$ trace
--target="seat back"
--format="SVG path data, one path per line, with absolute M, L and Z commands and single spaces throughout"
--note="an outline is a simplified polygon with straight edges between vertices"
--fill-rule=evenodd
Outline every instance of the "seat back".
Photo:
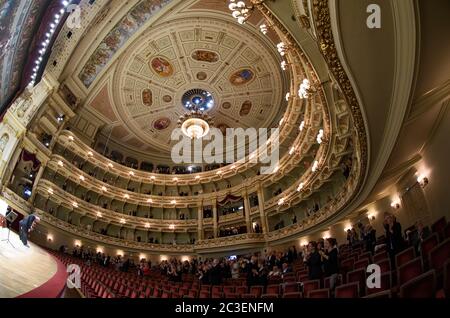
M 354 263 L 354 267 L 355 271 L 357 269 L 361 269 L 361 268 L 365 270 L 368 267 L 369 263 L 369 258 L 364 258 L 359 260 Z
M 287 293 L 283 294 L 283 298 L 301 298 L 302 294 L 299 292 L 295 292 L 293 293 Z
M 320 280 L 309 280 L 311 281 L 307 281 L 303 282 L 303 294 L 306 295 L 307 295 L 309 291 L 320 289 Z
M 446 228 L 447 222 L 445 216 L 442 217 L 436 221 L 431 225 L 431 229 L 433 233 L 443 233 L 445 226 Z
M 416 257 L 415 254 L 415 249 L 414 247 L 410 247 L 399 253 L 395 256 L 396 264 L 397 268 L 398 267 L 412 260 Z
M 404 284 L 400 286 L 400 298 L 434 298 L 436 293 L 436 274 L 435 270 L 431 270 L 417 277 L 412 279 Z
M 355 282 L 359 284 L 359 290 L 361 293 L 364 289 L 365 284 L 366 286 L 366 272 L 365 268 L 361 268 L 347 273 L 347 278 L 346 282 L 348 283 L 352 283 Z
M 264 290 L 264 286 L 251 286 L 250 289 L 250 294 L 252 294 L 256 296 L 257 298 L 261 296 Z
M 359 295 L 359 283 L 357 282 L 353 282 L 336 287 L 335 292 L 335 298 L 357 298 Z
M 299 292 L 299 284 L 296 282 L 292 282 L 294 283 L 288 283 L 284 284 L 283 289 L 283 291 L 284 293 Z
M 327 288 L 323 289 L 320 289 L 309 291 L 307 295 L 307 298 L 330 298 L 330 290 Z
M 268 285 L 266 289 L 266 294 L 280 294 L 280 285 L 278 284 L 274 284 L 272 285 Z
M 391 270 L 391 267 L 390 260 L 391 259 L 387 258 L 376 262 L 376 264 L 380 266 L 381 273 L 388 272 L 392 271 Z
M 439 242 L 438 237 L 436 233 L 433 233 L 433 234 L 422 242 L 420 248 L 421 253 L 422 257 L 424 260 L 428 260 L 428 256 L 430 251 L 435 247 L 437 246 Z
M 439 273 L 443 268 L 445 263 L 449 258 L 450 260 L 450 238 L 448 239 L 447 239 L 443 242 L 432 249 L 429 254 L 429 267 L 436 270 Z

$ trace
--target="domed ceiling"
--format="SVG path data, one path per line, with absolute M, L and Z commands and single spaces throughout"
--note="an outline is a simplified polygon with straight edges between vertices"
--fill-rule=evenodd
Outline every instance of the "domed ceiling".
M 276 51 L 277 38 L 273 34 L 268 37 L 258 32 L 262 16 L 256 14 L 246 26 L 238 25 L 230 15 L 225 1 L 202 0 L 185 7 L 178 7 L 165 13 L 155 24 L 145 30 L 125 47 L 113 66 L 95 79 L 86 74 L 92 59 L 88 60 L 78 77 L 91 92 L 84 107 L 89 111 L 100 115 L 104 124 L 98 135 L 98 139 L 110 137 L 112 141 L 126 148 L 141 151 L 151 151 L 160 154 L 170 154 L 171 144 L 170 137 L 173 129 L 177 127 L 178 117 L 187 112 L 186 96 L 190 97 L 192 102 L 204 102 L 204 110 L 214 119 L 214 126 L 221 129 L 229 127 L 274 127 L 286 108 L 285 94 L 288 90 L 288 73 L 281 70 L 279 56 Z M 103 41 L 112 45 L 121 41 L 121 32 L 111 32 Z

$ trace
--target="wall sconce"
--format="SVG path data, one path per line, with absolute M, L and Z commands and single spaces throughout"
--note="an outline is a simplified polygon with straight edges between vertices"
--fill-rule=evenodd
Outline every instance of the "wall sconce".
M 373 221 L 374 219 L 375 221 L 376 215 L 375 213 L 374 213 L 368 213 L 367 215 L 368 219 Z
M 53 236 L 51 235 L 47 235 L 47 240 L 48 242 L 52 242 L 53 240 Z
M 429 182 L 429 179 L 425 176 L 419 176 L 417 179 L 417 181 L 423 189 L 424 188 L 428 185 Z
M 396 210 L 400 209 L 401 205 L 399 200 L 398 200 L 391 202 L 391 207 L 395 210 Z

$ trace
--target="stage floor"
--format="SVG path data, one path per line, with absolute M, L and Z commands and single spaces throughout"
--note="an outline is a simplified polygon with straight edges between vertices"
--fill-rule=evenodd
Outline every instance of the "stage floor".
M 10 298 L 19 296 L 29 292 L 41 286 L 50 280 L 56 273 L 58 269 L 58 265 L 56 261 L 52 256 L 42 249 L 29 241 L 30 248 L 24 246 L 20 240 L 18 235 L 11 231 L 10 238 L 12 245 L 4 241 L 0 241 L 0 298 Z M 2 228 L 0 231 L 0 240 L 6 239 L 8 233 L 7 229 Z

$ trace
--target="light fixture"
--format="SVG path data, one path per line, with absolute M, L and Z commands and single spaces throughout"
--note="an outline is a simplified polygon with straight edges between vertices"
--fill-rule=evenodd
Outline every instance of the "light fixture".
M 304 79 L 300 85 L 299 87 L 298 94 L 301 99 L 305 99 L 309 97 L 311 93 L 315 92 L 316 91 L 312 88 L 310 83 L 308 79 Z
M 397 200 L 399 199 L 392 201 L 390 206 L 395 210 L 396 210 L 400 209 L 401 205 L 399 200 Z
M 72 206 L 76 208 L 78 207 L 78 203 L 76 202 L 72 202 Z
M 175 229 L 175 225 L 174 224 L 170 224 L 169 227 L 170 230 L 174 230 Z
M 289 92 L 287 93 L 286 93 L 285 97 L 286 101 L 289 101 L 290 97 L 290 92 Z
M 148 200 L 147 198 L 147 203 L 153 203 L 153 201 L 150 197 Z
M 275 173 L 279 170 L 279 166 L 277 164 L 274 169 L 274 173 Z
M 289 155 L 292 155 L 294 153 L 295 149 L 295 147 L 293 146 L 290 148 Z
M 105 192 L 107 191 L 107 188 L 104 186 L 103 187 L 102 185 L 101 190 Z
M 260 31 L 265 35 L 267 34 L 268 30 L 268 26 L 265 24 L 261 24 L 260 27 Z
M 179 118 L 178 122 L 178 126 L 182 131 L 184 135 L 192 139 L 199 139 L 205 136 L 209 133 L 210 129 L 210 125 L 212 125 L 212 118 L 202 111 L 198 109 L 195 109 L 190 112 L 183 115 Z
M 111 168 L 113 168 L 113 164 L 112 163 L 108 163 L 108 167 Z
M 420 186 L 423 188 L 427 186 L 429 182 L 429 181 L 428 177 L 421 175 L 417 178 L 417 182 L 421 185 Z
M 172 204 L 176 204 L 176 200 L 171 200 L 170 203 Z
M 97 213 L 97 217 L 102 218 L 102 213 L 98 212 Z
M 85 177 L 82 175 L 80 175 L 79 178 L 81 181 L 85 181 Z
M 285 198 L 280 198 L 278 201 L 278 205 L 280 206 L 284 204 L 285 200 Z
M 284 117 L 279 121 L 279 125 L 283 125 L 282 124 L 284 121 Z
M 73 136 L 69 136 L 68 138 L 70 141 L 74 141 L 74 137 Z
M 297 188 L 298 193 L 299 192 L 303 189 L 304 185 L 304 184 L 302 181 Z
M 125 224 L 126 223 L 125 219 L 121 218 L 120 221 L 121 224 Z
M 282 57 L 285 56 L 287 51 L 288 47 L 284 42 L 281 42 L 277 44 L 277 49 L 279 53 Z
M 177 176 L 176 178 L 175 176 L 172 180 L 175 182 L 179 181 L 178 180 Z
M 86 154 L 89 156 L 93 156 L 93 155 L 92 151 L 90 151 Z
M 198 175 L 194 177 L 196 178 L 194 179 L 200 179 L 200 176 Z
M 125 194 L 124 197 L 125 199 L 129 199 L 131 197 L 127 194 Z
M 133 171 L 129 171 L 129 175 L 132 176 L 134 176 L 134 172 Z
M 305 126 L 305 122 L 303 121 L 302 121 L 299 127 L 299 130 L 302 131 L 303 130 Z
M 150 224 L 149 223 L 145 223 L 145 228 L 150 228 Z
M 50 188 L 46 191 L 48 191 L 48 193 L 52 194 L 53 196 L 54 192 L 52 188 Z
M 371 220 L 375 220 L 377 212 L 369 212 L 367 215 L 368 219 Z
M 324 136 L 324 132 L 323 129 L 320 129 L 316 139 L 319 145 L 320 144 L 321 144 L 323 140 Z
M 151 180 L 155 180 L 155 176 L 151 176 L 150 178 Z
M 312 172 L 315 172 L 317 170 L 319 162 L 317 160 L 315 161 L 314 162 L 312 168 Z
M 252 0 L 252 2 L 251 6 L 247 6 L 245 2 L 243 1 L 230 0 L 229 7 L 229 8 L 232 12 L 231 14 L 233 18 L 237 19 L 238 24 L 243 24 L 248 20 L 251 15 L 251 14 L 254 9 L 254 4 L 261 4 L 265 1 L 263 0 Z M 262 24 L 263 27 L 260 26 L 260 30 L 265 34 L 267 33 L 267 30 L 266 31 L 267 26 L 263 26 Z M 264 33 L 264 29 L 265 31 L 266 33 Z
M 283 60 L 280 65 L 282 70 L 283 70 L 283 71 L 287 69 L 288 63 L 287 62 Z
M 53 240 L 53 236 L 50 234 L 47 235 L 47 240 L 50 242 L 54 241 Z

